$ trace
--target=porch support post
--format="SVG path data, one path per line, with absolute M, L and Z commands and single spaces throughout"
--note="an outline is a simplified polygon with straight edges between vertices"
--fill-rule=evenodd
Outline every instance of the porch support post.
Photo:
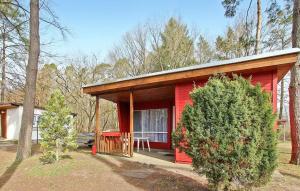
M 130 95 L 130 137 L 131 135 L 130 143 L 131 147 L 130 152 L 130 157 L 134 156 L 133 155 L 134 141 L 134 136 L 133 132 L 134 126 L 134 108 L 133 104 L 134 100 L 133 96 L 133 92 L 131 90 Z
M 100 111 L 99 96 L 96 96 L 95 114 L 95 136 L 94 140 L 95 140 L 94 144 L 96 147 L 96 152 L 99 152 L 100 150 L 99 140 L 100 130 Z
M 95 128 L 95 132 L 98 133 L 101 131 L 100 128 L 100 107 L 99 100 L 100 100 L 99 96 L 96 96 L 96 100 L 95 113 L 95 123 L 96 121 Z

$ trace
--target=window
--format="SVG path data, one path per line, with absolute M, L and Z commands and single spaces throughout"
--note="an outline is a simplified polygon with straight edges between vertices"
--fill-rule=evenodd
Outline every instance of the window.
M 148 110 L 135 110 L 134 113 L 134 136 L 137 137 L 149 137 L 150 141 L 155 142 L 162 142 L 167 143 L 167 137 L 168 133 L 167 128 L 167 109 L 152 109 Z
M 39 121 L 40 115 L 36 114 L 34 114 L 33 125 L 33 130 L 35 130 L 36 131 L 38 127 L 38 123 Z

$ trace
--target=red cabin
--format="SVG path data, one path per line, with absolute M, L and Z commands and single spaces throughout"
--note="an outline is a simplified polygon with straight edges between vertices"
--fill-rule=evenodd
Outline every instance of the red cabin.
M 149 74 L 119 80 L 107 83 L 97 83 L 83 87 L 83 92 L 96 97 L 96 127 L 97 133 L 96 140 L 97 152 L 122 152 L 131 156 L 133 155 L 134 137 L 146 137 L 150 139 L 150 148 L 167 149 L 172 149 L 171 135 L 180 119 L 182 111 L 185 105 L 190 102 L 189 93 L 195 85 L 200 86 L 204 86 L 209 77 L 217 73 L 225 73 L 229 75 L 233 73 L 241 75 L 245 77 L 250 77 L 253 84 L 260 83 L 264 90 L 272 94 L 272 101 L 275 113 L 277 102 L 277 84 L 286 74 L 295 63 L 300 49 L 291 49 L 287 50 L 228 60 L 197 65 L 171 70 Z M 117 104 L 120 134 L 107 135 L 99 130 L 100 126 L 99 113 L 100 113 L 99 98 L 108 100 Z M 185 153 L 181 153 L 175 148 L 175 162 L 186 163 L 190 163 L 191 160 Z

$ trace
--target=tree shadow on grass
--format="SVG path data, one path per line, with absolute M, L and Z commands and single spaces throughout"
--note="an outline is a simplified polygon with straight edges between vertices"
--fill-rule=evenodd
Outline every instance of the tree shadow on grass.
M 8 182 L 15 172 L 19 165 L 20 165 L 21 161 L 16 161 L 12 163 L 1 176 L 0 179 L 0 191 L 2 187 Z
M 11 153 L 15 153 L 17 149 L 17 145 L 0 145 L 0 151 L 11 152 Z
M 153 165 L 144 164 L 139 162 L 135 162 L 122 158 L 123 157 L 113 156 L 110 160 L 110 156 L 104 156 L 98 155 L 93 157 L 94 158 L 110 167 L 113 171 L 115 173 L 124 179 L 125 181 L 134 186 L 146 190 L 173 190 L 200 191 L 204 191 L 208 190 L 207 186 L 203 183 L 196 181 L 196 180 L 186 176 L 169 171 L 159 168 L 158 168 Z M 90 155 L 86 152 L 82 152 L 82 153 Z

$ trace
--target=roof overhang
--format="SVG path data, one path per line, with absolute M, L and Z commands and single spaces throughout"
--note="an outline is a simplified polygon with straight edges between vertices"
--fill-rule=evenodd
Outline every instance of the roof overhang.
M 176 83 L 198 79 L 203 79 L 218 73 L 228 73 L 226 74 L 237 73 L 250 74 L 255 72 L 259 72 L 277 70 L 278 80 L 279 82 L 295 63 L 297 59 L 300 49 L 294 48 L 290 49 L 257 55 L 222 61 L 196 65 L 195 66 L 187 67 L 144 75 L 128 78 L 106 83 L 99 83 L 88 85 L 83 88 L 83 92 L 94 96 L 98 95 L 107 99 L 107 95 L 119 92 L 138 90 L 150 88 L 154 88 L 166 86 L 171 86 Z
M 0 110 L 4 110 L 16 108 L 20 106 L 24 106 L 23 105 L 22 103 L 6 102 L 8 103 L 0 103 Z M 46 110 L 44 109 L 46 108 L 38 106 L 34 106 L 34 109 Z
M 19 107 L 19 104 L 15 103 L 0 103 L 0 110 L 5 110 Z

